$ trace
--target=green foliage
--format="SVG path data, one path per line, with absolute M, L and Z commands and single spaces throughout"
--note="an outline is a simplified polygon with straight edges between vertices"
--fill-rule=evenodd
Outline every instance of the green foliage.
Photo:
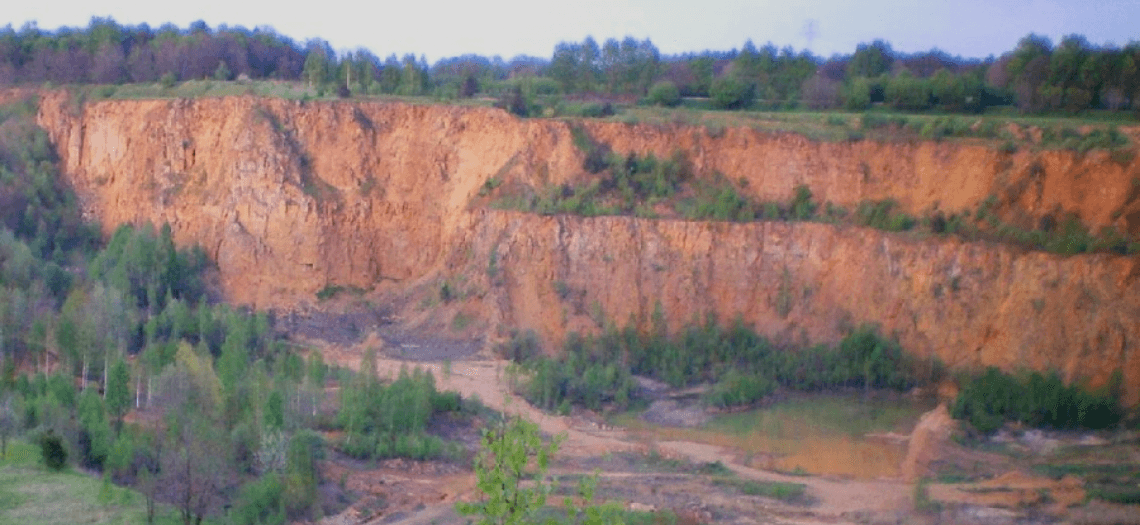
M 920 136 L 925 139 L 932 140 L 939 140 L 946 137 L 961 137 L 970 136 L 975 134 L 971 128 L 971 124 L 964 119 L 952 117 L 942 116 L 927 121 L 922 127 L 920 132 Z
M 279 473 L 269 473 L 256 480 L 242 485 L 234 510 L 235 522 L 241 525 L 283 525 L 286 521 L 284 494 L 284 485 Z
M 579 187 L 564 185 L 547 188 L 543 196 L 522 203 L 525 210 L 543 214 L 568 213 L 587 216 L 627 214 L 635 212 L 645 201 L 650 203 L 673 196 L 690 176 L 690 169 L 684 155 L 677 151 L 670 159 L 659 159 L 652 154 L 642 157 L 631 154 L 627 156 L 612 154 L 607 158 L 608 176 Z M 594 153 L 587 153 L 587 164 L 591 162 L 589 156 Z
M 666 80 L 657 82 L 650 88 L 647 99 L 650 104 L 668 107 L 675 107 L 681 103 L 681 98 L 680 91 L 674 83 Z
M 522 363 L 529 376 L 521 391 L 531 403 L 547 410 L 557 410 L 567 402 L 597 410 L 607 406 L 621 409 L 630 406 L 635 392 L 632 374 L 648 376 L 679 388 L 701 383 L 713 384 L 705 401 L 715 406 L 726 407 L 753 404 L 772 392 L 777 385 L 791 389 L 809 391 L 848 387 L 878 388 L 904 390 L 920 383 L 936 380 L 941 367 L 925 367 L 904 353 L 896 341 L 882 337 L 871 325 L 861 326 L 840 341 L 837 346 L 818 345 L 806 348 L 778 348 L 739 321 L 726 329 L 719 326 L 710 317 L 704 325 L 690 324 L 673 337 L 668 337 L 663 315 L 655 315 L 655 325 L 649 334 L 640 333 L 631 325 L 620 330 L 610 327 L 598 337 L 573 334 L 568 336 L 562 353 L 556 358 L 532 358 Z
M 124 360 L 119 358 L 110 369 L 106 391 L 106 400 L 107 410 L 116 421 L 117 425 L 121 424 L 121 419 L 131 407 L 132 399 L 130 388 L 130 373 Z
M 759 401 L 773 392 L 776 386 L 775 382 L 766 376 L 759 374 L 744 375 L 734 368 L 729 370 L 706 392 L 704 400 L 706 404 L 719 408 L 724 408 L 750 405 Z
M 854 111 L 862 111 L 868 109 L 871 104 L 871 82 L 865 78 L 857 78 L 851 81 L 844 91 L 844 106 L 847 110 Z
M 710 88 L 710 98 L 715 108 L 729 110 L 746 108 L 751 105 L 755 97 L 753 86 L 733 75 L 728 75 L 714 79 Z
M 522 394 L 533 404 L 541 408 L 553 411 L 567 401 L 598 411 L 604 404 L 615 404 L 621 407 L 626 407 L 636 386 L 627 369 L 615 363 L 612 355 L 606 355 L 607 338 L 597 339 L 572 333 L 567 338 L 562 355 L 558 358 L 533 359 L 523 364 L 530 375 Z
M 868 112 L 863 115 L 862 119 L 862 129 L 869 130 L 886 128 L 903 129 L 908 125 L 908 119 L 903 116 L 890 116 L 877 113 Z
M 342 293 L 347 292 L 353 295 L 359 296 L 365 293 L 365 290 L 359 287 L 351 285 L 346 286 L 342 285 L 336 285 L 331 283 L 316 292 L 315 296 L 319 301 L 323 301 L 331 299 Z
M 157 236 L 152 226 L 137 229 L 129 225 L 123 225 L 118 228 L 104 249 L 97 254 L 88 267 L 88 273 L 92 278 L 102 280 L 124 292 L 139 308 L 157 311 L 165 307 L 165 299 L 169 293 L 173 298 L 190 302 L 197 302 L 205 291 L 200 275 L 207 265 L 205 252 L 198 247 L 188 250 L 179 250 L 174 246 L 170 226 L 165 224 Z
M 583 168 L 592 173 L 599 173 L 607 167 L 606 159 L 609 153 L 608 147 L 598 143 L 592 138 L 584 128 L 579 125 L 574 124 L 570 124 L 569 127 L 573 144 L 578 150 L 584 154 Z
M 1113 426 L 1121 420 L 1123 413 L 1119 402 L 1121 382 L 1119 371 L 1107 387 L 1096 391 L 1090 391 L 1075 384 L 1066 386 L 1056 372 L 1047 376 L 1035 371 L 1016 377 L 1002 372 L 995 367 L 989 367 L 985 372 L 967 380 L 955 401 L 952 411 L 954 418 L 967 420 L 978 432 L 986 434 L 996 431 L 1007 421 L 1015 421 L 1032 427 L 1101 429 Z
M 798 220 L 809 220 L 814 217 L 817 206 L 812 200 L 812 193 L 809 187 L 805 185 L 800 185 L 795 188 L 795 194 L 791 204 L 792 217 Z
M 483 496 L 481 501 L 474 503 L 460 502 L 456 504 L 456 511 L 465 516 L 479 515 L 479 525 L 518 525 L 538 523 L 538 517 L 555 485 L 547 476 L 551 459 L 557 451 L 563 438 L 559 437 L 547 444 L 543 443 L 537 425 L 520 417 L 503 419 L 499 427 L 485 430 L 474 465 L 477 478 L 476 486 Z M 524 484 L 524 480 L 534 481 Z
M 616 114 L 615 106 L 609 102 L 597 102 L 593 101 L 577 102 L 562 100 L 555 105 L 552 109 L 554 116 L 559 117 L 600 118 L 612 116 Z
M 908 71 L 905 70 L 898 75 L 887 80 L 884 90 L 884 98 L 886 103 L 897 109 L 910 110 L 923 110 L 929 108 L 931 104 L 931 90 L 927 80 L 913 77 Z
M 289 441 L 284 475 L 282 496 L 287 515 L 294 518 L 311 519 L 318 503 L 318 491 L 319 477 L 317 461 L 324 458 L 324 442 L 320 434 L 310 430 L 303 430 L 294 434 Z
M 525 363 L 541 355 L 541 346 L 537 333 L 532 330 L 527 330 L 523 332 L 515 330 L 508 341 L 501 343 L 496 346 L 496 352 L 499 356 L 520 363 Z
M 54 471 L 60 471 L 67 464 L 68 453 L 64 446 L 62 438 L 50 430 L 40 437 L 40 442 L 41 456 L 45 466 Z
M 676 207 L 678 212 L 688 220 L 713 220 L 747 222 L 755 219 L 757 215 L 757 205 L 739 193 L 734 185 L 719 175 L 712 183 L 698 181 L 694 181 L 694 196 L 678 203 Z
M 114 439 L 106 416 L 103 402 L 94 389 L 89 389 L 80 395 L 78 414 L 80 425 L 78 444 L 78 451 L 79 460 L 86 466 L 96 468 L 102 468 L 105 460 L 110 452 L 112 443 Z
M 911 229 L 915 224 L 915 219 L 903 212 L 895 210 L 897 203 L 892 199 L 888 199 L 877 202 L 869 201 L 862 201 L 855 211 L 854 218 L 857 224 L 864 226 L 890 231 L 903 231 Z
M 33 97 L 22 97 L 0 106 L 0 211 L 0 230 L 7 229 L 17 238 L 25 241 L 33 256 L 51 263 L 52 268 L 40 268 L 37 273 L 45 276 L 50 272 L 58 273 L 59 265 L 73 264 L 75 258 L 93 249 L 99 241 L 98 229 L 83 222 L 76 194 L 58 175 L 57 157 L 51 145 L 46 131 L 35 122 L 37 100 Z M 66 278 L 61 274 L 55 278 Z
M 941 503 L 933 499 L 929 496 L 928 490 L 929 480 L 924 477 L 914 485 L 913 494 L 913 503 L 915 511 L 926 514 L 929 513 L 935 513 L 941 510 Z
M 434 378 L 430 373 L 417 368 L 410 372 L 403 368 L 398 378 L 389 385 L 381 385 L 375 375 L 373 364 L 354 375 L 341 391 L 341 404 L 335 424 L 347 434 L 339 446 L 342 452 L 357 458 L 411 457 L 417 459 L 444 457 L 453 454 L 453 450 L 438 438 L 426 434 L 427 427 L 434 417 L 451 412 L 458 412 L 462 407 L 457 393 L 436 391 Z M 366 364 L 375 357 L 366 356 Z
M 776 482 L 768 482 L 728 478 L 714 479 L 714 484 L 734 488 L 742 494 L 770 498 L 791 503 L 807 503 L 806 485 L 798 483 Z

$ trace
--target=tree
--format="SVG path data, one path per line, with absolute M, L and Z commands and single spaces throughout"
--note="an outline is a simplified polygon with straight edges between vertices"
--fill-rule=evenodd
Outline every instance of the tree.
M 22 425 L 19 414 L 21 413 L 20 409 L 17 405 L 17 399 L 10 391 L 0 395 L 0 459 L 6 458 L 6 453 L 8 441 L 11 436 L 15 434 Z
M 909 71 L 904 69 L 896 77 L 889 79 L 884 89 L 884 97 L 886 102 L 897 109 L 912 110 L 919 110 L 929 108 L 930 98 L 930 86 L 924 79 L 915 78 Z
M 698 96 L 708 96 L 712 81 L 714 77 L 714 71 L 715 59 L 707 54 L 690 60 L 689 65 L 694 77 L 694 81 L 691 87 L 692 94 Z
M 482 439 L 482 448 L 476 457 L 475 466 L 477 478 L 477 487 L 483 494 L 483 501 L 478 503 L 457 503 L 456 510 L 464 515 L 481 514 L 480 525 L 517 525 L 535 523 L 537 514 L 545 505 L 548 496 L 554 488 L 547 476 L 550 461 L 565 437 L 559 436 L 547 444 L 543 444 L 537 424 L 516 416 L 502 421 L 499 427 L 485 432 Z M 524 486 L 522 481 L 533 477 L 534 485 Z M 533 462 L 533 475 L 528 471 Z
M 114 419 L 117 435 L 121 429 L 123 416 L 129 411 L 131 405 L 130 378 L 130 373 L 125 361 L 120 358 L 111 367 L 106 388 L 106 407 Z
M 577 83 L 576 78 L 578 73 L 579 63 L 578 64 L 580 45 L 572 43 L 561 42 L 556 45 L 554 53 L 548 70 L 551 77 L 560 84 L 564 93 L 570 93 L 574 88 Z
M 1040 89 L 1049 79 L 1051 56 L 1053 49 L 1052 42 L 1048 37 L 1031 34 L 1020 40 L 1018 46 L 1006 66 L 1007 72 L 1016 92 L 1017 104 L 1022 111 L 1037 111 L 1044 109 L 1045 103 Z
M 303 67 L 303 77 L 312 87 L 321 88 L 330 81 L 330 74 L 335 72 L 336 60 L 335 53 L 327 42 L 322 40 L 314 40 L 309 42 L 306 58 Z
M 576 76 L 577 85 L 576 87 L 578 91 L 585 92 L 591 91 L 594 89 L 598 79 L 598 74 L 597 61 L 599 60 L 600 50 L 598 45 L 592 36 L 587 36 L 579 48 L 579 53 L 577 65 L 578 69 Z
M 650 90 L 647 98 L 651 104 L 670 107 L 674 107 L 680 104 L 681 100 L 680 93 L 677 87 L 673 82 L 665 80 L 657 82 Z
M 563 433 L 544 445 L 537 425 L 519 416 L 503 418 L 497 428 L 486 430 L 482 439 L 482 447 L 476 457 L 477 488 L 483 493 L 483 501 L 476 503 L 457 502 L 456 511 L 463 515 L 481 515 L 479 525 L 506 525 L 539 523 L 536 516 L 543 508 L 550 493 L 557 489 L 557 482 L 547 478 L 550 461 L 566 437 Z M 578 486 L 578 498 L 566 497 L 563 501 L 569 523 L 586 525 L 621 524 L 621 507 L 613 503 L 597 505 L 593 503 L 597 481 L 596 476 L 584 477 Z M 547 524 L 564 523 L 549 518 Z M 523 479 L 534 480 L 524 486 Z
M 889 71 L 894 61 L 894 54 L 890 44 L 882 40 L 876 40 L 870 44 L 862 43 L 858 45 L 856 51 L 848 64 L 848 74 L 849 78 L 860 77 L 876 77 Z
M 832 109 L 837 107 L 841 104 L 840 87 L 839 83 L 824 76 L 816 74 L 804 81 L 801 90 L 801 100 L 808 107 L 812 109 Z
M 41 452 L 42 458 L 45 464 L 49 469 L 57 471 L 62 470 L 67 460 L 68 455 L 67 451 L 64 447 L 62 438 L 50 429 L 40 438 Z
M 739 109 L 748 107 L 752 103 L 754 96 L 753 89 L 748 83 L 734 75 L 728 75 L 714 80 L 710 89 L 710 96 L 714 106 L 720 109 Z
M 183 519 L 183 524 L 200 523 L 206 514 L 215 508 L 233 468 L 226 441 L 217 439 L 224 431 L 215 419 L 215 405 L 204 402 L 212 396 L 209 390 L 218 389 L 205 383 L 200 376 L 213 373 L 194 369 L 193 364 L 183 365 L 185 359 L 180 354 L 179 368 L 186 366 L 191 385 L 187 389 L 201 391 L 196 395 L 186 395 L 182 402 L 168 407 L 165 435 L 161 439 L 165 441 L 158 452 L 159 467 L 157 484 L 170 491 Z

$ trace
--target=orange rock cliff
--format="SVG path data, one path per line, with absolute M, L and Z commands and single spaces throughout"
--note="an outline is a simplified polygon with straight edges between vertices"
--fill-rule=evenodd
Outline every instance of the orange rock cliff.
M 1124 372 L 1128 404 L 1140 402 L 1140 258 L 1105 255 L 1060 256 L 993 244 L 812 223 L 757 222 L 744 224 L 616 217 L 538 216 L 471 205 L 488 178 L 540 185 L 573 181 L 583 176 L 583 154 L 574 146 L 569 124 L 555 120 L 520 120 L 494 109 L 369 102 L 305 102 L 247 97 L 185 100 L 102 101 L 77 108 L 63 92 L 43 96 L 38 119 L 56 145 L 64 174 L 75 187 L 87 213 L 110 230 L 122 223 L 170 223 L 178 243 L 200 243 L 217 262 L 227 299 L 259 307 L 289 308 L 314 301 L 314 293 L 330 284 L 364 288 L 409 286 L 433 276 L 463 274 L 480 281 L 482 308 L 495 325 L 537 329 L 548 341 L 591 324 L 595 309 L 620 323 L 629 318 L 647 324 L 658 302 L 674 327 L 712 313 L 724 322 L 739 316 L 763 333 L 792 340 L 835 341 L 846 327 L 873 321 L 918 355 L 937 355 L 950 366 L 1056 369 L 1067 379 L 1104 383 L 1116 368 Z M 699 127 L 580 122 L 593 139 L 619 152 L 685 153 L 699 178 L 722 172 L 760 200 L 788 199 L 797 185 L 808 185 L 817 199 L 851 207 L 865 199 L 893 198 L 908 213 L 970 211 L 993 194 L 1004 220 L 1033 224 L 1047 214 L 1072 211 L 1093 227 L 1110 226 L 1140 234 L 1140 161 L 1123 165 L 1102 152 L 1002 152 L 987 147 L 947 143 L 813 142 L 797 135 L 730 129 L 712 136 Z

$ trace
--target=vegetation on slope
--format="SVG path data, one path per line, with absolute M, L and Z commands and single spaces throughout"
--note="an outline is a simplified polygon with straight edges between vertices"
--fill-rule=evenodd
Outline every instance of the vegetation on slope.
M 459 395 L 436 392 L 431 376 L 417 371 L 403 375 L 390 386 L 381 386 L 372 367 L 369 378 L 341 372 L 341 409 L 325 407 L 325 386 L 333 377 L 316 351 L 306 358 L 275 329 L 273 316 L 211 302 L 205 282 L 211 263 L 200 248 L 180 249 L 174 245 L 170 228 L 120 226 L 104 244 L 95 226 L 82 222 L 75 195 L 62 183 L 45 133 L 34 124 L 34 100 L 28 99 L 0 108 L 0 201 L 5 202 L 0 229 L 0 445 L 21 436 L 44 443 L 44 460 L 61 469 L 71 463 L 101 473 L 106 480 L 133 487 L 143 495 L 148 521 L 155 519 L 156 500 L 175 504 L 184 523 L 219 514 L 224 506 L 232 506 L 240 523 L 282 523 L 287 520 L 310 519 L 336 509 L 321 499 L 319 460 L 335 448 L 362 457 L 458 457 L 463 452 L 426 432 L 434 417 L 460 408 Z M 330 446 L 317 429 L 342 428 L 349 437 Z
M 985 372 L 966 379 L 962 388 L 953 405 L 952 414 L 955 418 L 967 420 L 978 432 L 991 433 L 998 429 L 1008 420 L 1029 426 L 1061 429 L 1076 428 L 1101 429 L 1116 425 L 1124 415 L 1120 404 L 1122 375 L 1118 371 L 1111 383 L 1098 390 L 1089 390 L 1077 384 L 1065 385 L 1058 373 L 1025 372 L 1016 377 L 991 366 Z
M 687 219 L 741 222 L 762 221 L 809 221 L 869 227 L 891 232 L 914 231 L 925 234 L 959 236 L 967 240 L 986 240 L 1065 255 L 1105 252 L 1126 255 L 1140 253 L 1140 240 L 1109 227 L 1094 233 L 1074 215 L 1048 215 L 1031 229 L 1003 222 L 994 211 L 998 203 L 995 195 L 978 204 L 976 211 L 947 214 L 935 209 L 921 218 L 900 211 L 894 200 L 862 201 L 853 211 L 828 202 L 817 202 L 808 186 L 798 186 L 788 201 L 756 202 L 744 194 L 743 186 L 747 181 L 736 183 L 718 174 L 711 179 L 693 178 L 687 158 L 679 151 L 668 159 L 658 159 L 652 154 L 643 157 L 633 154 L 622 156 L 595 142 L 581 129 L 573 127 L 574 142 L 584 153 L 584 168 L 595 175 L 575 185 L 567 184 L 534 188 L 527 185 L 504 185 L 498 180 L 488 181 L 481 194 L 492 197 L 491 207 L 543 214 L 570 214 L 586 216 L 631 215 L 647 218 L 670 217 Z

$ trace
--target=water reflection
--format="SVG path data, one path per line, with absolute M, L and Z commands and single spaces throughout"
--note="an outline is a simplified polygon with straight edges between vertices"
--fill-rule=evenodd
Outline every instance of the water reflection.
M 644 432 L 658 439 L 685 440 L 731 448 L 740 451 L 739 461 L 757 468 L 859 479 L 891 478 L 899 476 L 899 468 L 906 454 L 906 439 L 920 415 L 933 407 L 932 403 L 895 396 L 865 397 L 860 394 L 817 394 L 796 396 L 769 407 L 743 412 L 717 415 L 704 427 L 689 429 L 662 427 L 643 422 L 631 424 L 635 431 Z

